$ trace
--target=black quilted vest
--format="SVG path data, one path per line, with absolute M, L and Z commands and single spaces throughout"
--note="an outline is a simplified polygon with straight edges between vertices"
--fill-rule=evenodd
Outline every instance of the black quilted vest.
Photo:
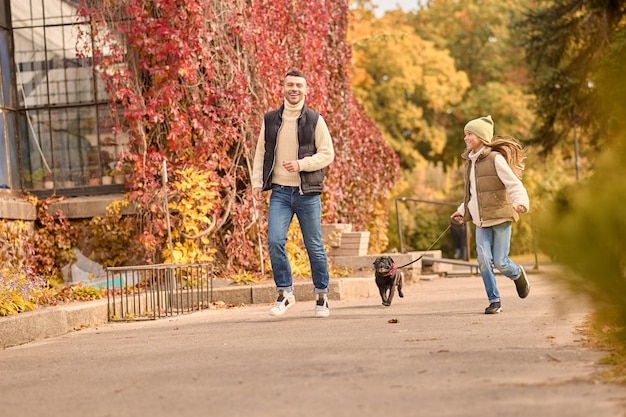
M 265 129 L 265 148 L 263 170 L 263 191 L 270 190 L 272 185 L 271 180 L 275 162 L 275 152 L 278 133 L 282 125 L 282 116 L 284 109 L 284 104 L 279 109 L 266 113 L 264 117 Z M 315 144 L 315 131 L 319 115 L 320 114 L 304 106 L 298 119 L 297 137 L 298 143 L 298 159 L 314 155 L 317 150 Z M 324 173 L 324 169 L 310 172 L 300 171 L 300 190 L 301 194 L 321 194 L 323 186 Z

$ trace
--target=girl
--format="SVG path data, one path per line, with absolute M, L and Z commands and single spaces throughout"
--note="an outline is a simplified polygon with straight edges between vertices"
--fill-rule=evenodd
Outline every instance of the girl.
M 479 267 L 489 302 L 484 314 L 495 314 L 501 312 L 501 301 L 495 278 L 493 267 L 497 268 L 503 275 L 514 281 L 519 297 L 526 298 L 530 290 L 530 285 L 523 267 L 514 263 L 509 257 L 512 222 L 519 220 L 519 214 L 529 212 L 529 198 L 521 179 L 524 166 L 524 150 L 519 142 L 511 136 L 493 136 L 493 121 L 490 115 L 469 121 L 464 128 L 466 149 L 462 156 L 465 160 L 465 200 L 451 216 L 454 221 L 459 223 L 472 221 L 476 226 L 476 247 Z

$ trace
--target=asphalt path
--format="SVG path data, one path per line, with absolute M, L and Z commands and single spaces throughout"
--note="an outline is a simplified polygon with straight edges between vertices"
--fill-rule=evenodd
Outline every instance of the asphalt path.
M 487 303 L 480 277 L 439 278 L 406 286 L 404 299 L 396 297 L 391 307 L 383 307 L 374 297 L 331 302 L 330 318 L 314 318 L 314 301 L 298 302 L 283 317 L 268 316 L 269 304 L 205 311 L 168 319 L 128 323 L 112 323 L 0 351 L 0 415 L 5 416 L 273 416 L 386 416 L 517 416 L 626 417 L 626 387 L 603 382 L 599 375 L 607 369 L 597 363 L 605 353 L 586 348 L 579 329 L 589 315 L 589 304 L 559 288 L 547 273 L 530 273 L 531 291 L 528 299 L 518 299 L 512 282 L 498 276 L 503 302 L 503 312 L 497 315 L 483 315 Z

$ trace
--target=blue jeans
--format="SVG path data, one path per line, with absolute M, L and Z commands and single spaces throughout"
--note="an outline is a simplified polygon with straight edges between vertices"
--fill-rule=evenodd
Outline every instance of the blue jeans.
M 319 195 L 301 195 L 298 187 L 292 187 L 277 185 L 273 185 L 270 200 L 268 219 L 268 244 L 271 263 L 277 290 L 293 290 L 291 269 L 285 248 L 288 229 L 295 213 L 299 222 L 310 263 L 313 283 L 315 288 L 315 293 L 328 293 L 329 276 L 326 251 L 325 250 L 321 232 L 321 199 Z
M 520 267 L 509 258 L 510 242 L 512 227 L 512 222 L 506 222 L 501 224 L 484 228 L 476 226 L 476 243 L 478 264 L 488 298 L 490 303 L 500 301 L 500 295 L 498 290 L 494 273 L 493 267 L 497 268 L 503 275 L 512 280 L 518 278 L 521 272 Z

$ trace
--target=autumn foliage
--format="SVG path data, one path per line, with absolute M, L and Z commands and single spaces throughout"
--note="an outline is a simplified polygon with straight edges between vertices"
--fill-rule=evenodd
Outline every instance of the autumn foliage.
M 192 229 L 226 269 L 256 269 L 260 263 L 258 243 L 264 240 L 266 207 L 254 207 L 249 182 L 253 151 L 263 113 L 282 104 L 281 82 L 287 70 L 300 69 L 306 74 L 310 88 L 307 105 L 321 112 L 329 126 L 336 149 L 336 159 L 327 171 L 326 189 L 323 197 L 325 222 L 350 222 L 357 231 L 377 226 L 386 232 L 386 212 L 375 211 L 375 207 L 385 206 L 388 193 L 399 171 L 397 156 L 385 143 L 379 131 L 350 92 L 350 45 L 346 43 L 348 1 L 238 0 L 118 0 L 97 0 L 82 3 L 79 14 L 90 21 L 91 31 L 82 34 L 90 38 L 84 53 L 93 56 L 95 65 L 101 68 L 110 98 L 117 130 L 126 132 L 130 138 L 129 148 L 119 163 L 131 166 L 129 199 L 136 207 L 145 262 L 161 262 L 166 252 L 168 231 L 162 184 L 164 160 L 169 182 L 167 189 L 168 200 L 182 200 L 181 185 L 190 181 L 189 173 L 198 170 L 211 188 L 204 197 L 196 197 L 193 203 L 210 209 Z M 174 229 L 184 224 L 180 210 L 168 213 Z M 196 237 L 177 232 L 178 245 L 188 247 L 182 240 Z M 188 216 L 184 226 L 190 228 Z

